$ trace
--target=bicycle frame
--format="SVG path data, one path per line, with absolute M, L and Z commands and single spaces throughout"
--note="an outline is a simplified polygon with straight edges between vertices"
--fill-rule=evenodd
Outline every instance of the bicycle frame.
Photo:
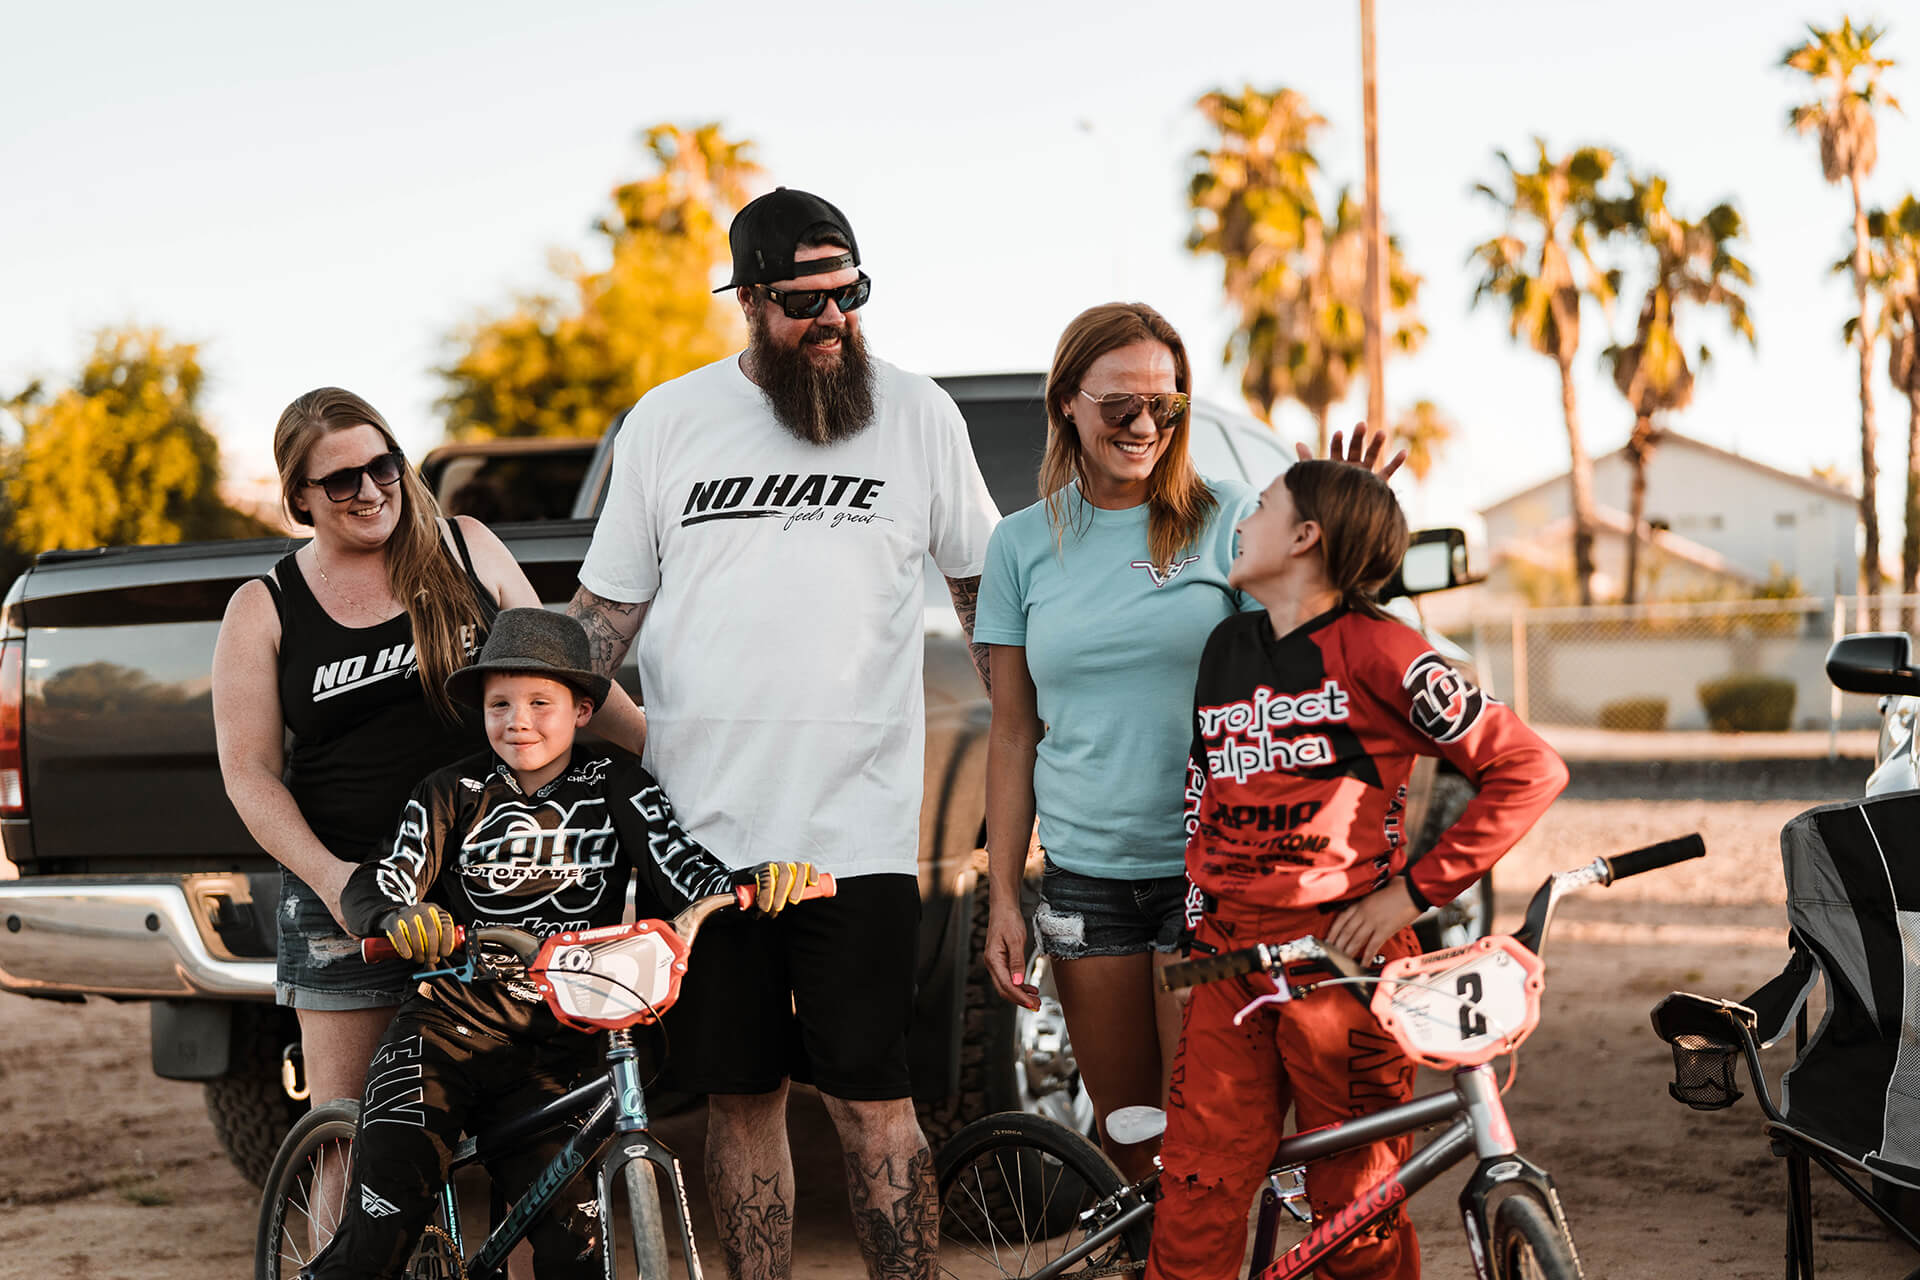
M 1256 1280 L 1296 1280 L 1359 1232 L 1392 1211 L 1470 1154 L 1478 1154 L 1480 1164 L 1460 1195 L 1460 1209 L 1477 1275 L 1483 1280 L 1492 1280 L 1487 1253 L 1487 1205 L 1494 1188 L 1519 1182 L 1533 1187 L 1544 1199 L 1562 1230 L 1567 1226 L 1550 1175 L 1519 1155 L 1490 1064 L 1456 1070 L 1451 1091 L 1424 1096 L 1370 1115 L 1292 1135 L 1275 1149 L 1274 1169 L 1303 1165 L 1451 1120 L 1450 1127 L 1347 1206 L 1317 1226 L 1279 1258 L 1255 1254 L 1248 1274 Z M 1028 1280 L 1052 1280 L 1154 1212 L 1154 1203 L 1143 1198 L 1032 1275 Z M 1264 1201 L 1257 1235 L 1270 1243 L 1274 1231 L 1265 1216 L 1279 1212 L 1278 1200 Z
M 526 1192 L 465 1264 L 470 1280 L 497 1280 L 504 1275 L 507 1256 L 552 1204 L 562 1190 L 581 1170 L 597 1165 L 598 1212 L 603 1234 L 603 1267 L 606 1280 L 614 1280 L 613 1191 L 629 1165 L 640 1159 L 655 1165 L 672 1189 L 675 1216 L 688 1273 L 692 1280 L 703 1280 L 678 1156 L 652 1137 L 630 1032 L 609 1032 L 608 1073 L 487 1134 L 461 1142 L 450 1163 L 449 1178 L 441 1187 L 443 1209 L 455 1250 L 464 1254 L 451 1173 L 553 1128 L 573 1126 L 571 1116 L 589 1100 L 593 1108 L 549 1164 L 534 1179 Z

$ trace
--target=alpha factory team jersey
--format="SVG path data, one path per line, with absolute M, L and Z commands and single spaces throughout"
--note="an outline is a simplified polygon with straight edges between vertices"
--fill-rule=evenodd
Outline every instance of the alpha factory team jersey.
M 731 890 L 734 873 L 684 832 L 663 789 L 634 756 L 618 749 L 604 748 L 584 757 L 578 751 L 563 775 L 530 795 L 522 792 L 512 771 L 489 750 L 438 771 L 419 783 L 405 807 L 389 853 L 356 869 L 341 895 L 347 927 L 362 937 L 375 933 L 390 910 L 428 900 L 440 904 L 461 926 L 510 925 L 540 936 L 620 923 L 631 875 L 639 873 L 636 907 L 640 919 L 672 916 L 694 899 Z M 558 1026 L 529 983 L 464 985 L 449 978 L 432 982 L 434 999 L 505 1033 Z
M 1510 710 L 1457 673 L 1411 628 L 1339 607 L 1276 639 L 1266 612 L 1238 614 L 1216 627 L 1203 653 L 1196 689 L 1187 793 L 1187 872 L 1194 885 L 1207 893 L 1257 906 L 1296 907 L 1346 901 L 1376 890 L 1405 870 L 1414 901 L 1422 907 L 1447 903 L 1474 882 L 1526 832 L 1567 783 L 1567 770 L 1559 757 Z M 1421 755 L 1442 755 L 1478 786 L 1477 796 L 1432 849 L 1408 871 L 1405 817 L 1408 777 Z

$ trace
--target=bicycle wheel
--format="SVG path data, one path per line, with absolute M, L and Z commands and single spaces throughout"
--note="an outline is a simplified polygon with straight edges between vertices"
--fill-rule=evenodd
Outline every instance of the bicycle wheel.
M 291 1280 L 331 1239 L 344 1216 L 351 1173 L 351 1148 L 360 1110 L 357 1102 L 338 1099 L 314 1108 L 296 1124 L 282 1143 L 267 1176 L 258 1220 L 254 1273 L 257 1280 Z
M 629 1220 L 638 1276 L 645 1280 L 670 1275 L 664 1215 L 660 1195 L 658 1170 L 647 1160 L 633 1160 L 623 1170 Z
M 1530 1192 L 1517 1192 L 1502 1200 L 1496 1208 L 1492 1229 L 1493 1274 L 1496 1280 L 1581 1280 L 1571 1242 L 1547 1207 Z
M 1010 1112 L 983 1118 L 961 1129 L 942 1147 L 935 1160 L 941 1210 L 940 1273 L 963 1278 L 1025 1276 L 1048 1264 L 1137 1202 L 1135 1195 L 1121 1195 L 1123 1180 L 1111 1162 L 1084 1137 L 1032 1113 Z M 1102 1245 L 1062 1274 L 1080 1276 L 1140 1274 L 1144 1267 L 1150 1235 L 1144 1220 Z

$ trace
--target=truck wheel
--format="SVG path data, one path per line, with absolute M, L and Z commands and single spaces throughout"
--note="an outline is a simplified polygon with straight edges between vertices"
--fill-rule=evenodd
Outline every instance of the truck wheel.
M 289 1098 L 281 1082 L 281 1059 L 284 1046 L 298 1039 L 297 1023 L 289 1012 L 272 1005 L 247 1003 L 234 1005 L 229 1074 L 204 1083 L 207 1110 L 221 1145 L 238 1171 L 255 1186 L 263 1186 L 283 1140 L 308 1107 Z
M 987 880 L 984 874 L 976 879 L 973 895 L 957 1091 L 951 1098 L 921 1105 L 921 1126 L 934 1150 L 959 1129 L 984 1116 L 1005 1111 L 1022 1111 L 1054 1119 L 1082 1134 L 1092 1133 L 1093 1111 L 1075 1065 L 1063 1018 L 1042 958 L 1030 958 L 1030 968 L 1042 990 L 1042 1009 L 1032 1013 L 1003 1000 L 994 988 L 983 959 L 990 911 Z
M 1424 913 L 1415 923 L 1415 930 L 1424 951 L 1431 951 L 1463 945 L 1485 935 L 1491 930 L 1494 908 L 1492 877 L 1491 873 L 1470 886 L 1450 904 Z M 1421 829 L 1415 834 L 1411 847 L 1411 861 L 1415 862 L 1433 848 L 1442 834 L 1460 817 L 1477 792 L 1469 780 L 1457 774 L 1441 772 L 1434 779 L 1432 796 Z

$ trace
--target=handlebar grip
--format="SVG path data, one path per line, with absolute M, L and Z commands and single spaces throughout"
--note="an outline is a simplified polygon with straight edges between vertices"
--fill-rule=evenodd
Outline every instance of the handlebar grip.
M 384 935 L 374 935 L 361 940 L 361 954 L 364 962 L 371 963 L 401 959 L 400 953 Z M 466 938 L 466 930 L 461 925 L 454 928 L 454 948 L 464 945 Z
M 1264 966 L 1258 948 L 1248 948 L 1169 964 L 1160 970 L 1160 987 L 1169 991 L 1251 974 Z
M 1616 880 L 1704 856 L 1706 852 L 1702 837 L 1695 833 L 1686 836 L 1661 842 L 1612 857 L 1607 859 L 1612 876 Z
M 815 882 L 802 890 L 799 896 L 801 900 L 835 897 L 837 891 L 834 878 L 831 873 L 817 871 Z M 735 886 L 734 891 L 736 905 L 741 911 L 751 910 L 757 897 L 757 885 L 751 882 Z

